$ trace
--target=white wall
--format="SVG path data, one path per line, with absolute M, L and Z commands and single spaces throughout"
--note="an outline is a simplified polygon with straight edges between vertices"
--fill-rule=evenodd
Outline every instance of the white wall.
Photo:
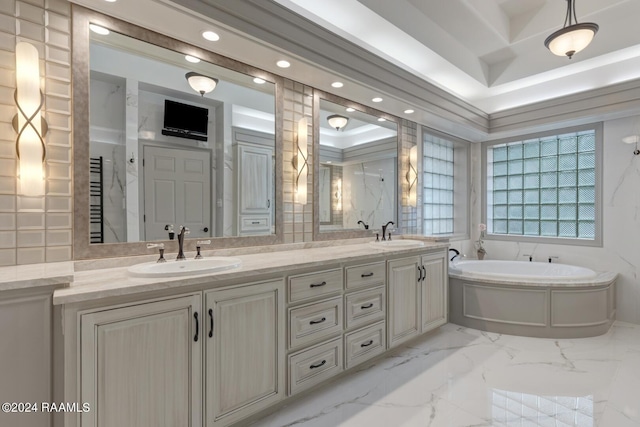
M 633 156 L 634 147 L 621 142 L 622 138 L 631 134 L 637 134 L 640 123 L 640 115 L 627 118 L 608 121 L 604 123 L 603 194 L 603 247 L 599 248 L 563 245 L 539 244 L 485 240 L 487 259 L 526 260 L 522 254 L 532 254 L 535 261 L 546 262 L 549 256 L 559 256 L 558 262 L 587 267 L 600 271 L 614 271 L 619 274 L 617 282 L 617 319 L 624 321 L 640 324 L 640 278 L 637 273 L 640 266 L 640 156 Z M 480 167 L 481 169 L 480 145 L 475 143 L 472 147 L 472 167 L 471 214 L 472 240 L 451 243 L 453 247 L 460 247 L 467 256 L 474 258 L 473 240 L 478 239 L 478 223 L 480 222 L 482 201 Z

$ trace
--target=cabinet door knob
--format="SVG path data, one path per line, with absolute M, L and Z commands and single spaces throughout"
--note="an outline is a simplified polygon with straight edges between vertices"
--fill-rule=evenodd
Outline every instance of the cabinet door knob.
M 194 342 L 197 342 L 199 337 L 199 322 L 198 313 L 196 312 L 194 312 L 194 317 L 196 324 L 196 329 L 194 338 Z
M 205 226 L 203 229 L 203 233 L 204 231 L 205 233 L 209 231 L 209 228 Z
M 322 323 L 326 321 L 326 317 L 324 317 L 319 320 L 313 320 L 308 323 L 311 325 L 318 324 Z
M 326 364 L 326 360 L 323 360 L 319 363 L 310 365 L 310 369 L 313 369 L 318 368 Z

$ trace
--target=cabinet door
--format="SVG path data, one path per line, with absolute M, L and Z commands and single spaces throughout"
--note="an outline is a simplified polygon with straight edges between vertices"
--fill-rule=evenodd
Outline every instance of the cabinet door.
M 428 255 L 422 257 L 422 265 L 424 268 L 424 273 L 421 285 L 422 333 L 427 332 L 447 322 L 447 292 L 448 284 L 447 261 L 444 255 L 440 254 Z
M 273 150 L 265 147 L 241 144 L 238 144 L 238 183 L 239 215 L 269 215 L 271 211 L 272 183 L 272 164 Z
M 420 330 L 420 299 L 419 295 L 420 289 L 418 281 L 420 257 L 411 257 L 388 261 L 388 308 L 387 312 L 388 320 L 388 344 L 391 348 L 419 334 Z
M 203 337 L 202 320 L 200 315 L 201 295 L 198 294 L 81 315 L 81 402 L 89 402 L 91 410 L 82 414 L 82 427 L 120 427 L 125 426 L 148 427 L 202 426 L 202 343 Z
M 285 332 L 284 282 L 282 280 L 256 284 L 225 290 L 206 292 L 206 303 L 206 426 L 228 425 L 266 407 L 285 397 Z

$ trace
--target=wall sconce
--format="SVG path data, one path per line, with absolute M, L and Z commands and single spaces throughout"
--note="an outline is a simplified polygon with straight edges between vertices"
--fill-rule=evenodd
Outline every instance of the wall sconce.
M 338 115 L 332 115 L 327 117 L 327 120 L 330 126 L 334 128 L 338 131 L 339 131 L 345 127 L 348 123 L 349 119 L 346 117 Z
M 14 117 L 12 124 L 17 133 L 16 144 L 16 150 L 19 161 L 18 165 L 19 193 L 26 196 L 41 196 L 45 195 L 44 163 L 46 152 L 45 144 L 43 138 L 47 131 L 47 123 L 41 116 L 41 112 L 44 101 L 44 97 L 41 91 L 40 86 L 39 58 L 37 49 L 31 44 L 19 41 L 16 45 L 16 79 L 17 87 L 14 96 L 18 112 Z
M 633 153 L 635 155 L 640 155 L 640 151 L 638 148 L 638 144 L 640 141 L 640 135 L 633 135 L 622 138 L 622 142 L 629 144 L 635 144 L 635 149 Z
M 408 183 L 409 187 L 408 204 L 412 207 L 416 207 L 417 203 L 417 183 L 418 173 L 417 169 L 418 163 L 417 145 L 412 147 L 409 152 L 409 159 L 408 170 L 406 175 L 406 179 Z
M 303 117 L 298 122 L 297 140 L 296 144 L 297 148 L 297 153 L 293 156 L 292 163 L 295 173 L 295 180 L 294 203 L 305 205 L 307 202 L 307 186 L 308 164 L 308 127 L 307 118 Z
M 219 80 L 193 72 L 185 73 L 185 78 L 186 78 L 191 88 L 197 92 L 201 94 L 201 96 L 214 90 L 217 85 Z
M 340 211 L 342 210 L 342 179 L 338 179 L 336 182 L 336 192 L 334 193 L 335 199 L 335 210 Z

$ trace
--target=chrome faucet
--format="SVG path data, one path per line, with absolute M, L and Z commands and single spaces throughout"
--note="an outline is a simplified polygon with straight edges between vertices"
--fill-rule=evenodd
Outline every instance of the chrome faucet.
M 180 226 L 180 231 L 177 237 L 179 248 L 178 254 L 176 260 L 185 260 L 186 258 L 183 251 L 184 238 L 185 234 L 189 234 L 190 232 L 188 228 L 183 226 Z
M 393 221 L 389 221 L 388 223 L 382 226 L 382 240 L 385 241 L 386 239 L 386 230 L 389 225 L 395 225 Z

